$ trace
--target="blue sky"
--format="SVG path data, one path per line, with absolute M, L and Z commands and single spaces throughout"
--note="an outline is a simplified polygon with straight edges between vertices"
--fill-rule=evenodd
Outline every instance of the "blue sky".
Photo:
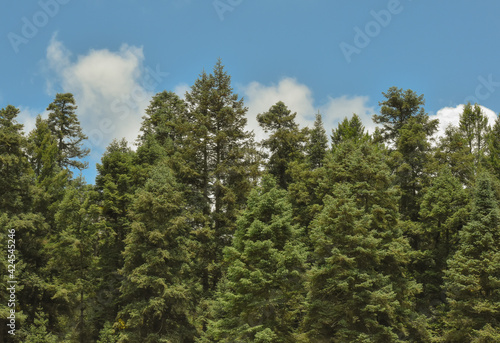
M 37 114 L 46 115 L 45 109 L 59 91 L 74 93 L 79 108 L 77 112 L 85 132 L 90 138 L 87 144 L 93 151 L 88 158 L 91 167 L 83 173 L 89 183 L 94 181 L 96 163 L 111 139 L 125 137 L 132 142 L 137 136 L 144 108 L 154 94 L 166 89 L 183 94 L 196 79 L 203 69 L 210 71 L 219 56 L 231 76 L 235 92 L 244 97 L 248 109 L 249 126 L 259 139 L 263 136 L 255 122 L 255 116 L 281 99 L 295 112 L 301 125 L 309 125 L 314 112 L 322 112 L 328 132 L 342 119 L 354 112 L 361 116 L 367 128 L 372 128 L 371 115 L 378 112 L 383 92 L 393 85 L 425 95 L 427 112 L 441 119 L 443 126 L 456 121 L 462 104 L 468 101 L 480 103 L 491 120 L 500 110 L 500 20 L 500 2 L 492 0 L 474 1 L 389 0 L 379 1 L 277 0 L 86 0 L 52 0 L 30 1 L 7 1 L 1 4 L 0 45 L 0 109 L 11 103 L 21 109 L 20 121 L 30 130 Z

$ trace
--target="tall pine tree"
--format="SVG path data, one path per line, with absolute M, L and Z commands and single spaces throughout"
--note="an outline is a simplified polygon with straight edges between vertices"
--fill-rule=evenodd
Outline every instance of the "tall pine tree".
M 57 93 L 53 102 L 46 108 L 49 112 L 48 121 L 48 125 L 58 144 L 59 154 L 57 160 L 59 167 L 64 168 L 73 167 L 81 170 L 85 168 L 88 164 L 74 159 L 81 159 L 89 154 L 89 150 L 82 147 L 82 141 L 88 138 L 82 131 L 79 121 L 75 112 L 77 108 L 74 97 L 71 93 Z
M 291 224 L 292 215 L 291 206 L 287 199 L 286 191 L 278 188 L 272 176 L 265 176 L 262 181 L 262 185 L 251 192 L 248 202 L 248 206 L 239 219 L 232 246 L 224 250 L 224 263 L 228 265 L 226 277 L 221 281 L 219 295 L 215 300 L 215 320 L 211 323 L 205 336 L 205 341 L 230 342 L 293 342 L 300 319 L 304 294 L 303 277 L 304 273 L 305 251 L 298 241 L 298 227 Z
M 194 272 L 194 254 L 199 248 L 192 236 L 192 229 L 189 224 L 189 214 L 186 210 L 187 206 L 181 187 L 176 181 L 172 172 L 166 163 L 161 162 L 151 170 L 151 175 L 144 188 L 136 193 L 136 199 L 132 207 L 130 232 L 125 240 L 124 265 L 121 271 L 124 277 L 121 288 L 123 307 L 117 317 L 116 327 L 120 334 L 120 342 L 142 342 L 146 343 L 167 342 L 193 342 L 196 333 L 194 319 L 195 295 L 199 292 Z
M 460 234 L 460 244 L 458 250 L 448 261 L 448 267 L 445 278 L 445 288 L 448 298 L 450 309 L 448 313 L 445 341 L 450 342 L 496 342 L 500 337 L 500 220 L 500 210 L 498 204 L 498 200 L 495 196 L 492 178 L 486 174 L 480 174 L 476 182 L 472 213 L 470 221 L 462 230 Z
M 410 247 L 398 225 L 397 196 L 384 156 L 376 146 L 367 142 L 357 145 L 351 141 L 340 144 L 328 160 L 323 185 L 327 190 L 323 209 L 313 222 L 311 236 L 314 249 L 313 257 L 315 261 L 309 277 L 308 311 L 304 325 L 309 341 L 328 342 L 397 342 L 404 338 L 408 340 L 425 341 L 427 335 L 424 324 L 415 311 L 414 297 L 421 289 L 408 273 L 407 268 L 411 258 Z

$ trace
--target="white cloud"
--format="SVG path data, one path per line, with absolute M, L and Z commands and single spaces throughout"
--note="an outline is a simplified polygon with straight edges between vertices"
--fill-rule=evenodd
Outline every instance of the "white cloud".
M 367 96 L 354 96 L 350 97 L 345 95 L 337 98 L 329 97 L 324 105 L 318 107 L 314 105 L 314 99 L 311 90 L 305 85 L 292 78 L 284 78 L 277 84 L 273 84 L 269 86 L 264 85 L 255 81 L 245 86 L 240 86 L 243 92 L 245 99 L 245 104 L 249 109 L 247 113 L 248 123 L 248 129 L 255 131 L 257 141 L 266 137 L 265 133 L 260 128 L 256 119 L 257 114 L 268 111 L 270 107 L 279 101 L 283 101 L 292 112 L 297 112 L 296 122 L 302 127 L 307 126 L 312 127 L 314 120 L 315 113 L 319 110 L 322 115 L 323 122 L 328 135 L 330 134 L 332 128 L 336 127 L 339 121 L 346 117 L 350 118 L 354 112 L 359 115 L 367 129 L 373 129 L 374 125 L 371 119 L 371 115 L 375 113 L 373 107 L 369 107 L 367 103 L 369 99 Z
M 102 149 L 108 145 L 113 138 L 120 138 L 124 137 L 131 143 L 135 142 L 138 135 L 144 112 L 154 94 L 155 88 L 167 74 L 160 71 L 158 67 L 154 70 L 150 68 L 144 67 L 144 56 L 142 48 L 126 45 L 122 45 L 119 51 L 99 50 L 91 50 L 87 53 L 73 58 L 71 53 L 54 35 L 47 49 L 46 64 L 50 73 L 48 80 L 48 90 L 55 96 L 53 88 L 58 88 L 58 91 L 73 93 L 78 107 L 77 113 L 85 134 L 89 136 L 88 145 L 95 152 L 91 155 L 98 158 Z
M 439 121 L 438 131 L 436 133 L 434 137 L 438 137 L 443 136 L 446 129 L 449 125 L 458 126 L 459 122 L 459 118 L 462 113 L 464 109 L 464 105 L 462 104 L 455 107 L 446 107 L 439 110 L 437 112 L 435 115 L 430 116 L 431 119 L 438 119 Z M 488 120 L 488 124 L 492 126 L 496 120 L 497 116 L 494 111 L 490 109 L 483 106 L 480 106 L 483 113 L 487 116 Z
M 323 113 L 324 126 L 329 128 L 328 133 L 331 132 L 331 128 L 336 128 L 339 121 L 341 121 L 346 117 L 350 119 L 353 114 L 357 114 L 363 123 L 367 131 L 373 132 L 376 126 L 372 119 L 372 115 L 375 114 L 375 109 L 367 104 L 369 100 L 369 96 L 355 96 L 349 97 L 345 95 L 337 98 L 328 97 L 328 102 L 320 108 L 320 112 Z
M 182 99 L 185 99 L 185 93 L 189 91 L 190 90 L 190 86 L 189 85 L 185 83 L 181 83 L 174 88 L 174 92 Z
M 42 118 L 47 118 L 48 116 L 48 112 L 46 111 L 40 113 L 33 109 L 28 107 L 23 106 L 19 106 L 20 113 L 19 113 L 17 119 L 16 117 L 17 122 L 24 124 L 23 129 L 24 133 L 27 135 L 35 128 L 36 122 L 36 116 L 41 113 Z
M 248 121 L 247 125 L 249 130 L 253 130 L 258 141 L 266 137 L 266 135 L 260 127 L 256 118 L 258 114 L 266 112 L 275 104 L 279 101 L 283 101 L 292 112 L 297 112 L 296 121 L 302 126 L 311 124 L 311 120 L 307 117 L 314 115 L 314 110 L 312 93 L 307 86 L 298 83 L 295 79 L 289 78 L 284 78 L 276 85 L 267 86 L 255 81 L 247 85 L 242 87 L 245 100 L 245 106 L 248 107 L 247 117 Z

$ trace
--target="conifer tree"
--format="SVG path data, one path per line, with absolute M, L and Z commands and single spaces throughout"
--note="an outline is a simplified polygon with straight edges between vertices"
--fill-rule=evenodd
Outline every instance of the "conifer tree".
M 448 261 L 448 267 L 445 278 L 445 288 L 448 298 L 450 309 L 448 313 L 445 341 L 450 342 L 494 342 L 500 338 L 500 287 L 500 211 L 493 187 L 493 182 L 490 176 L 483 173 L 477 177 L 471 219 L 460 233 L 460 244 L 457 251 Z
M 292 161 L 302 161 L 304 158 L 304 146 L 307 130 L 300 130 L 298 125 L 295 121 L 296 113 L 292 113 L 284 103 L 279 101 L 266 112 L 258 115 L 257 119 L 264 132 L 271 134 L 268 138 L 262 141 L 262 146 L 268 150 L 270 155 L 267 164 L 267 172 L 276 177 L 279 186 L 285 189 L 292 180 L 289 173 L 289 166 Z
M 83 134 L 79 121 L 75 112 L 77 108 L 73 95 L 70 93 L 57 93 L 53 102 L 46 108 L 49 112 L 48 125 L 52 133 L 57 141 L 59 153 L 57 157 L 57 161 L 60 168 L 66 168 L 73 167 L 81 170 L 86 168 L 87 164 L 74 159 L 81 159 L 89 154 L 89 150 L 82 147 L 82 141 L 89 138 Z
M 497 178 L 500 178 L 500 116 L 497 117 L 493 126 L 487 137 L 488 141 L 487 140 L 488 149 L 487 164 Z
M 67 189 L 64 197 L 55 216 L 57 231 L 52 234 L 45 248 L 50 257 L 45 267 L 48 274 L 52 296 L 51 311 L 57 312 L 57 318 L 53 318 L 57 329 L 69 339 L 74 341 L 83 343 L 93 339 L 97 333 L 91 321 L 95 307 L 93 296 L 97 282 L 96 268 L 97 256 L 96 246 L 98 238 L 97 225 L 96 225 L 99 212 L 95 204 L 97 196 L 90 186 L 83 184 L 82 179 L 77 179 Z
M 133 200 L 133 195 L 137 187 L 134 176 L 137 168 L 133 164 L 135 154 L 124 139 L 120 141 L 114 140 L 107 148 L 101 159 L 101 163 L 97 164 L 96 189 L 99 194 L 98 201 L 100 205 L 99 238 L 99 258 L 98 265 L 100 277 L 97 293 L 97 305 L 96 311 L 98 315 L 99 325 L 109 322 L 113 322 L 117 315 L 119 303 L 119 288 L 122 277 L 118 272 L 123 266 L 123 253 L 125 246 L 125 239 L 130 227 L 130 222 L 128 214 Z
M 57 161 L 57 157 L 59 153 L 57 141 L 50 131 L 47 120 L 43 120 L 39 114 L 36 118 L 36 122 L 35 127 L 28 137 L 29 144 L 28 149 L 29 159 L 36 176 L 40 181 L 55 174 L 58 168 Z
M 486 147 L 487 142 L 486 137 L 489 130 L 488 119 L 483 113 L 479 105 L 475 103 L 474 107 L 469 103 L 464 106 L 464 110 L 460 115 L 459 125 L 458 127 L 463 136 L 466 143 L 467 143 L 468 153 L 474 156 L 474 165 L 477 166 L 480 161 Z
M 313 129 L 310 131 L 307 143 L 306 144 L 306 150 L 307 160 L 312 169 L 320 168 L 323 164 L 323 161 L 326 155 L 327 149 L 328 140 L 326 134 L 323 124 L 321 115 L 318 111 L 318 113 L 315 120 Z
M 26 140 L 22 131 L 23 125 L 17 122 L 16 118 L 20 111 L 11 104 L 0 110 L 0 212 L 5 213 L 14 214 L 26 211 L 30 202 L 28 199 L 28 189 L 31 182 L 31 172 L 25 152 L 26 146 Z
M 474 177 L 474 155 L 470 154 L 466 141 L 458 128 L 451 125 L 446 128 L 444 136 L 440 138 L 439 143 L 434 154 L 435 162 L 437 165 L 434 169 L 439 170 L 440 167 L 445 166 L 450 169 L 454 177 L 456 177 L 463 184 L 461 185 L 469 186 L 473 183 Z
M 196 295 L 199 291 L 193 269 L 194 255 L 198 247 L 193 239 L 184 196 L 169 167 L 163 161 L 151 170 L 151 175 L 144 188 L 136 193 L 136 199 L 132 207 L 130 232 L 125 241 L 124 266 L 121 272 L 124 277 L 121 288 L 123 307 L 117 317 L 117 328 L 120 334 L 120 342 L 142 342 L 146 343 L 167 342 L 193 342 L 196 332 L 193 320 Z
M 340 342 L 398 342 L 403 339 L 418 341 L 425 341 L 427 337 L 425 326 L 415 311 L 414 297 L 420 290 L 420 286 L 412 279 L 407 270 L 411 257 L 410 248 L 398 224 L 397 197 L 384 156 L 376 146 L 367 142 L 357 145 L 351 140 L 338 146 L 335 153 L 330 155 L 326 167 L 323 185 L 328 191 L 324 199 L 324 208 L 313 222 L 311 236 L 314 249 L 314 264 L 309 275 L 308 310 L 304 325 L 309 341 Z
M 277 187 L 274 178 L 270 176 L 263 176 L 262 185 L 251 191 L 247 207 L 239 219 L 232 246 L 224 250 L 224 262 L 228 267 L 226 276 L 221 282 L 218 295 L 215 301 L 215 320 L 210 323 L 205 339 L 206 341 L 229 342 L 293 342 L 301 314 L 304 292 L 303 279 L 305 256 L 304 248 L 297 242 L 298 227 L 291 224 L 292 215 L 291 206 L 287 199 L 286 191 Z
M 186 104 L 176 93 L 164 91 L 154 95 L 146 111 L 146 115 L 142 123 L 140 141 L 144 140 L 146 136 L 150 135 L 156 138 L 160 145 L 166 148 L 179 147 L 182 139 L 186 134 L 186 128 L 182 127 L 183 122 L 187 120 Z M 169 149 L 169 154 L 173 153 Z
M 356 142 L 369 140 L 369 135 L 365 132 L 365 128 L 357 114 L 353 114 L 350 120 L 346 116 L 343 121 L 339 123 L 337 128 L 332 130 L 331 141 L 332 139 L 332 146 L 336 146 L 343 142 L 348 140 L 352 140 Z
M 455 178 L 447 167 L 443 167 L 433 179 L 431 185 L 424 192 L 420 209 L 419 242 L 416 248 L 419 254 L 415 263 L 416 279 L 423 284 L 423 291 L 419 298 L 423 312 L 429 313 L 444 302 L 443 291 L 443 278 L 447 260 L 451 257 L 458 247 L 458 239 L 459 233 L 469 217 L 469 198 L 468 193 L 457 178 Z
M 396 139 L 400 135 L 400 131 L 404 124 L 412 117 L 420 117 L 425 116 L 425 112 L 423 106 L 425 102 L 423 95 L 418 95 L 411 89 L 405 90 L 395 87 L 391 87 L 386 93 L 382 92 L 382 93 L 386 100 L 378 103 L 381 107 L 380 111 L 380 115 L 374 115 L 373 118 L 374 122 L 383 126 L 380 133 L 384 141 L 388 143 L 395 143 Z
M 233 92 L 230 78 L 219 59 L 210 75 L 203 72 L 186 94 L 189 128 L 183 141 L 182 158 L 188 168 L 177 173 L 181 176 L 180 181 L 190 189 L 187 195 L 197 212 L 196 220 L 193 224 L 202 247 L 199 253 L 200 262 L 198 266 L 202 268 L 198 273 L 202 276 L 204 292 L 212 292 L 223 272 L 219 263 L 222 259 L 222 249 L 230 244 L 235 225 L 237 215 L 245 204 L 247 196 L 252 186 L 252 181 L 259 172 L 254 158 L 253 133 L 245 130 L 246 120 L 243 99 Z
M 395 170 L 396 178 L 396 182 L 399 186 L 401 190 L 401 195 L 399 209 L 403 219 L 408 219 L 414 221 L 418 221 L 418 215 L 421 198 L 422 189 L 429 184 L 426 170 L 432 161 L 431 146 L 429 139 L 437 129 L 437 120 L 430 121 L 428 115 L 422 115 L 415 117 L 411 117 L 407 121 L 401 128 L 395 143 L 396 150 L 392 152 L 390 163 L 391 167 Z
M 48 324 L 48 320 L 46 314 L 40 308 L 40 311 L 36 313 L 36 317 L 34 320 L 34 324 L 30 325 L 24 338 L 24 343 L 37 343 L 41 342 L 48 343 L 57 343 L 57 336 L 47 331 Z
M 320 201 L 316 195 L 317 181 L 324 163 L 328 150 L 328 140 L 322 121 L 321 114 L 317 113 L 313 129 L 309 130 L 309 133 L 305 147 L 306 159 L 302 161 L 298 160 L 293 161 L 289 164 L 288 173 L 292 181 L 288 186 L 288 191 L 289 199 L 292 205 L 294 221 L 299 224 L 300 227 L 304 228 L 304 240 L 307 246 L 309 246 L 308 239 L 308 227 L 315 214 Z

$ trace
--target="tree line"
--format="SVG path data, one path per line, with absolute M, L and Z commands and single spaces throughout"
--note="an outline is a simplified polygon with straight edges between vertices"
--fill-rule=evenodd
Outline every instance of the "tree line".
M 9 294 L 5 286 L 0 293 L 0 335 L 5 342 L 142 342 L 500 342 L 500 118 L 490 125 L 479 105 L 466 104 L 457 125 L 448 127 L 442 137 L 433 138 L 439 124 L 426 113 L 424 95 L 394 87 L 383 93 L 379 113 L 372 117 L 378 128 L 369 134 L 356 114 L 345 118 L 328 136 L 318 112 L 313 127 L 298 127 L 295 114 L 281 100 L 256 117 L 267 137 L 258 143 L 247 129 L 244 100 L 232 91 L 231 78 L 219 59 L 211 73 L 202 72 L 183 98 L 168 90 L 154 95 L 144 115 L 135 150 L 124 140 L 115 140 L 107 147 L 98 166 L 94 185 L 74 173 L 87 167 L 82 158 L 88 156 L 73 94 L 58 94 L 47 108 L 48 118 L 37 117 L 35 128 L 26 135 L 16 118 L 20 109 L 10 105 L 0 110 L 0 233 L 4 248 L 0 256 L 0 267 L 6 285 L 8 270 L 7 240 L 9 232 L 16 231 L 16 335 L 8 335 Z

